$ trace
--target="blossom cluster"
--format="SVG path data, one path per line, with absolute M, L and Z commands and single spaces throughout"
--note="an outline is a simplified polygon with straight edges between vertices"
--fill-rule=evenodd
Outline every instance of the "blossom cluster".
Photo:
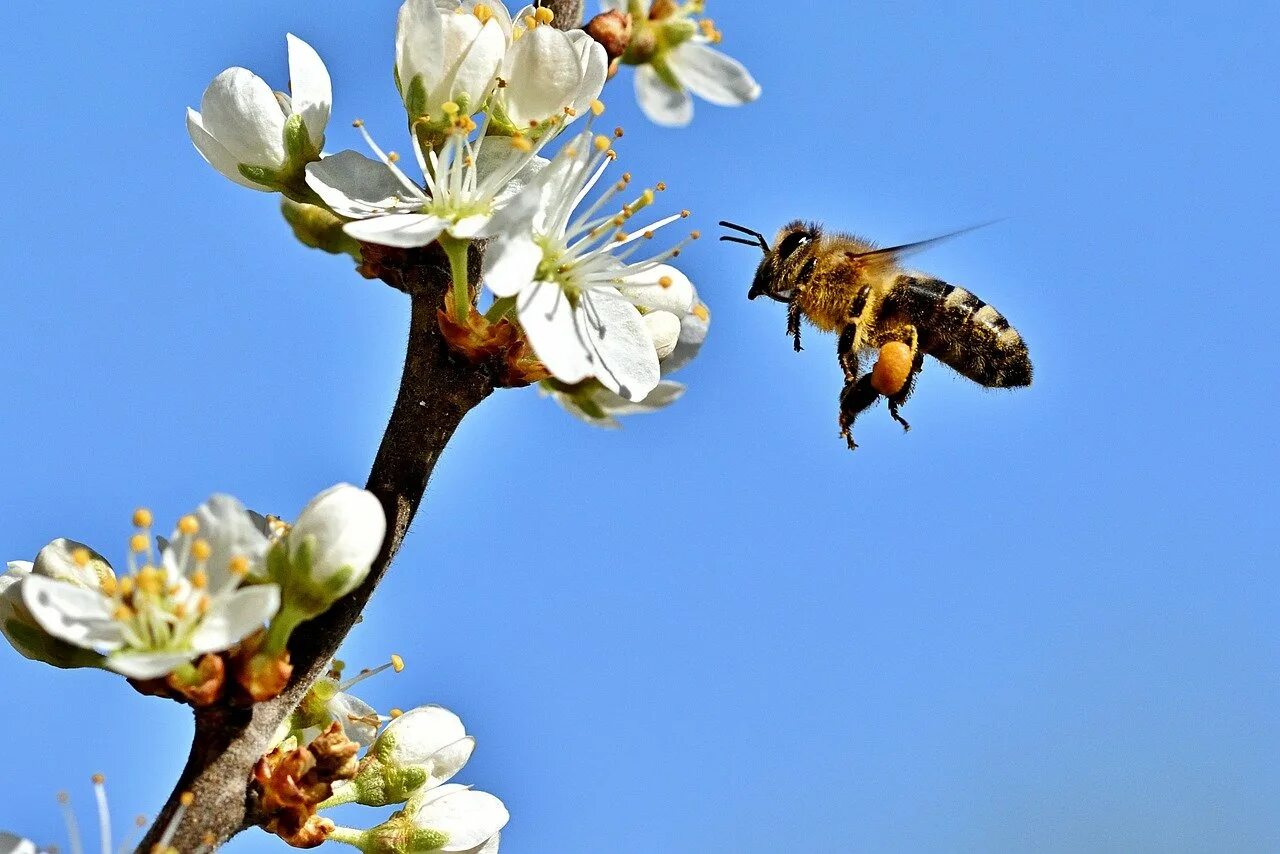
M 153 536 L 153 515 L 148 509 L 135 510 L 127 551 L 127 572 L 118 572 L 101 554 L 74 540 L 57 539 L 42 549 L 33 561 L 11 561 L 0 581 L 0 631 L 23 656 L 62 668 L 93 667 L 111 670 L 142 683 L 166 679 L 169 688 L 197 704 L 224 690 L 221 662 L 211 677 L 203 657 L 221 653 L 248 651 L 241 685 L 257 700 L 283 686 L 271 679 L 271 690 L 261 685 L 260 672 L 287 659 L 287 640 L 296 625 L 319 614 L 365 579 L 385 536 L 385 517 L 377 499 L 365 490 L 341 483 L 312 499 L 293 526 L 251 512 L 232 496 L 215 495 L 191 514 L 182 517 L 168 539 Z
M 600 94 L 620 62 L 636 65 L 641 105 L 665 125 L 687 122 L 687 87 L 717 103 L 746 103 L 760 90 L 741 66 L 707 46 L 720 38 L 710 21 L 694 21 L 702 4 L 604 2 L 604 12 L 585 29 L 559 30 L 549 9 L 528 6 L 513 15 L 500 3 L 471 0 L 406 0 L 399 13 L 395 47 L 395 83 L 408 119 L 410 148 L 420 177 L 411 176 L 398 155 L 379 146 L 360 120 L 354 123 L 373 157 L 351 150 L 323 152 L 332 99 L 331 79 L 316 51 L 293 35 L 288 40 L 292 92 L 273 93 L 263 80 L 245 69 L 230 69 L 214 78 L 198 111 L 188 110 L 188 127 L 195 145 L 210 164 L 235 182 L 283 194 L 292 201 L 285 209 L 300 238 L 309 245 L 359 255 L 366 246 L 411 251 L 438 243 L 450 257 L 454 284 L 448 311 L 464 335 L 507 323 L 534 358 L 517 372 L 516 386 L 540 382 L 546 393 L 575 415 L 600 426 L 617 426 L 616 416 L 660 409 L 681 397 L 684 387 L 666 378 L 697 355 L 709 327 L 710 313 L 687 276 L 672 264 L 689 238 L 665 250 L 644 251 L 659 229 L 690 216 L 686 211 L 636 223 L 666 186 L 632 190 L 629 173 L 598 188 L 618 154 L 614 144 L 621 133 L 599 134 L 592 127 L 604 108 Z M 475 243 L 485 243 L 483 281 L 491 300 L 481 318 L 467 276 L 468 250 Z M 624 19 L 630 39 L 623 50 L 595 24 L 614 17 Z M 661 113 L 655 87 L 663 89 L 675 112 Z M 585 116 L 587 129 L 568 135 L 565 130 Z

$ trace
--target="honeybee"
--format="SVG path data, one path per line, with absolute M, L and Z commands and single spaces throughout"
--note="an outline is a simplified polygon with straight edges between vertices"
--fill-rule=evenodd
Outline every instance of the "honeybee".
M 1032 367 L 1024 339 L 997 310 L 967 290 L 900 266 L 902 258 L 962 232 L 885 249 L 848 234 L 825 232 L 820 224 L 795 221 L 780 230 L 772 247 L 761 233 L 727 221 L 720 225 L 751 237 L 724 235 L 721 240 L 757 247 L 764 253 L 747 297 L 764 296 L 788 305 L 788 332 L 800 352 L 802 318 L 821 330 L 838 334 L 837 354 L 846 379 L 840 397 L 839 431 L 851 450 L 857 447 L 851 430 L 857 417 L 884 396 L 893 419 L 907 431 L 911 427 L 899 412 L 912 393 L 927 353 L 985 388 L 1011 388 L 1031 385 Z M 863 358 L 877 357 L 870 373 L 863 374 Z

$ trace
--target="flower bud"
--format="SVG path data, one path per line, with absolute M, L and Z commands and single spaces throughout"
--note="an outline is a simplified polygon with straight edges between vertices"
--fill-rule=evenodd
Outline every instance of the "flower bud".
M 632 32 L 632 20 L 629 14 L 616 9 L 599 14 L 589 22 L 584 29 L 589 36 L 604 47 L 610 62 L 622 56 L 630 44 Z
M 362 834 L 360 847 L 365 851 L 383 854 L 406 854 L 431 851 L 496 854 L 499 842 L 499 833 L 509 820 L 509 812 L 496 796 L 451 783 L 438 788 L 416 799 L 386 822 Z
M 455 714 L 439 706 L 424 706 L 412 710 L 392 721 L 375 740 L 358 775 L 352 784 L 356 790 L 356 801 L 367 806 L 383 806 L 405 802 L 417 793 L 433 789 L 448 781 L 467 763 L 474 749 L 474 739 L 466 735 L 464 724 Z
M 24 604 L 22 596 L 22 583 L 32 572 L 32 564 L 25 562 L 9 562 L 7 571 L 0 576 L 0 631 L 18 653 L 31 660 L 38 661 L 60 668 L 97 667 L 102 666 L 103 658 L 95 652 L 74 646 L 47 633 Z
M 281 586 L 284 604 L 282 610 L 290 610 L 296 617 L 311 618 L 324 612 L 334 602 L 354 589 L 365 579 L 381 547 L 386 531 L 386 521 L 381 505 L 371 493 L 348 484 L 340 484 L 320 494 L 307 505 L 286 537 L 276 544 L 268 558 L 268 574 Z

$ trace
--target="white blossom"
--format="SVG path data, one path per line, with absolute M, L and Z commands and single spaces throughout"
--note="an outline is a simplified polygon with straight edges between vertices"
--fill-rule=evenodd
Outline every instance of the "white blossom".
M 345 226 L 346 233 L 359 241 L 407 249 L 429 245 L 444 235 L 461 240 L 484 239 L 507 228 L 514 211 L 502 216 L 508 203 L 545 162 L 536 158 L 537 147 L 524 138 L 484 137 L 483 130 L 473 139 L 467 131 L 455 129 L 447 135 L 439 152 L 429 148 L 425 153 L 416 133 L 411 135 L 413 148 L 425 180 L 425 189 L 408 177 L 391 157 L 376 145 L 360 124 L 362 134 L 380 160 L 373 160 L 353 151 L 345 151 L 307 166 L 307 183 L 337 215 L 354 220 Z M 545 144 L 553 135 L 547 135 L 538 145 Z
M 616 195 L 627 190 L 628 177 L 613 186 L 592 203 L 583 204 L 615 156 L 607 137 L 593 137 L 588 129 L 566 145 L 524 193 L 527 202 L 513 206 L 524 218 L 489 241 L 485 257 L 485 282 L 498 299 L 513 298 L 515 313 L 534 351 L 556 380 L 572 385 L 591 379 L 628 401 L 644 401 L 661 379 L 660 350 L 673 350 L 679 334 L 675 320 L 693 309 L 693 284 L 663 262 L 679 254 L 680 246 L 638 262 L 629 259 L 657 230 L 688 215 L 685 211 L 628 232 L 622 229 L 637 213 L 654 203 L 655 191 L 646 190 L 619 210 L 610 207 Z M 646 321 L 645 315 L 665 310 L 672 317 Z
M 243 506 L 232 497 L 217 495 L 179 523 L 177 532 L 158 554 L 151 544 L 150 514 L 140 510 L 134 521 L 141 527 L 129 545 L 129 573 L 119 577 L 101 556 L 67 540 L 56 540 L 39 553 L 29 575 L 19 581 L 23 605 L 48 636 L 103 656 L 103 666 L 138 680 L 160 678 L 202 654 L 228 649 L 264 625 L 280 607 L 279 589 L 275 584 L 243 585 L 244 580 L 260 563 L 268 542 Z
M 299 38 L 287 35 L 291 95 L 272 91 L 268 84 L 248 69 L 233 67 L 218 74 L 203 95 L 200 112 L 187 108 L 187 126 L 191 139 L 204 159 L 227 178 L 252 190 L 279 191 L 310 160 L 318 158 L 323 145 L 332 102 L 330 74 L 314 49 Z
M 296 562 L 302 550 L 307 549 L 307 583 L 326 588 L 332 599 L 341 597 L 360 584 L 367 576 L 385 538 L 386 520 L 380 503 L 372 493 L 348 484 L 339 484 L 319 494 L 303 510 L 284 540 L 291 559 Z
M 693 119 L 693 107 L 689 91 L 712 103 L 721 106 L 738 106 L 755 100 L 760 94 L 760 87 L 742 64 L 710 46 L 721 42 L 722 36 L 710 19 L 694 20 L 705 5 L 699 0 L 679 4 L 672 0 L 602 0 L 604 11 L 617 11 L 630 14 L 634 30 L 630 47 L 621 61 L 636 65 L 635 90 L 640 107 L 653 122 L 666 126 L 685 126 Z
M 500 1 L 493 4 L 447 2 L 443 0 L 407 0 L 400 9 L 397 29 L 395 68 L 397 84 L 412 123 L 422 120 L 430 124 L 447 125 L 456 115 L 471 116 L 481 109 L 501 66 L 510 37 L 512 23 Z

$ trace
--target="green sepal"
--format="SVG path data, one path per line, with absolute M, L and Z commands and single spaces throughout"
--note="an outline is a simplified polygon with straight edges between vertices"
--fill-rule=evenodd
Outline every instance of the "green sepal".
M 62 669 L 96 668 L 100 669 L 105 667 L 105 657 L 90 650 L 83 649 L 50 636 L 38 627 L 16 619 L 11 619 L 4 624 L 4 633 L 18 652 L 28 659 L 41 662 Z
M 687 18 L 678 18 L 667 21 L 658 28 L 659 40 L 664 50 L 670 50 L 692 39 L 698 33 L 698 26 L 694 21 Z
M 281 191 L 283 187 L 285 178 L 282 172 L 266 167 L 238 164 L 238 170 L 243 177 L 252 182 L 272 190 Z
M 428 781 L 427 769 L 417 766 L 396 767 L 387 763 L 385 750 L 378 750 L 374 758 L 363 763 L 359 774 L 352 782 L 356 792 L 356 802 L 364 806 L 381 807 L 405 803 Z
M 678 91 L 683 91 L 684 88 L 676 74 L 671 70 L 664 57 L 660 56 L 656 56 L 651 62 L 651 66 L 657 75 L 660 81 L 672 89 Z
M 428 95 L 423 77 L 419 74 L 411 80 L 403 98 L 409 117 L 411 125 L 424 117 L 430 119 L 427 111 L 428 101 Z
M 302 115 L 296 113 L 289 116 L 285 122 L 283 136 L 291 173 L 305 169 L 306 164 L 320 159 L 320 152 L 312 142 L 306 125 Z
M 297 240 L 305 246 L 337 255 L 347 254 L 358 263 L 362 260 L 360 243 L 344 231 L 345 221 L 321 206 L 298 202 L 286 197 L 281 202 L 281 212 Z

